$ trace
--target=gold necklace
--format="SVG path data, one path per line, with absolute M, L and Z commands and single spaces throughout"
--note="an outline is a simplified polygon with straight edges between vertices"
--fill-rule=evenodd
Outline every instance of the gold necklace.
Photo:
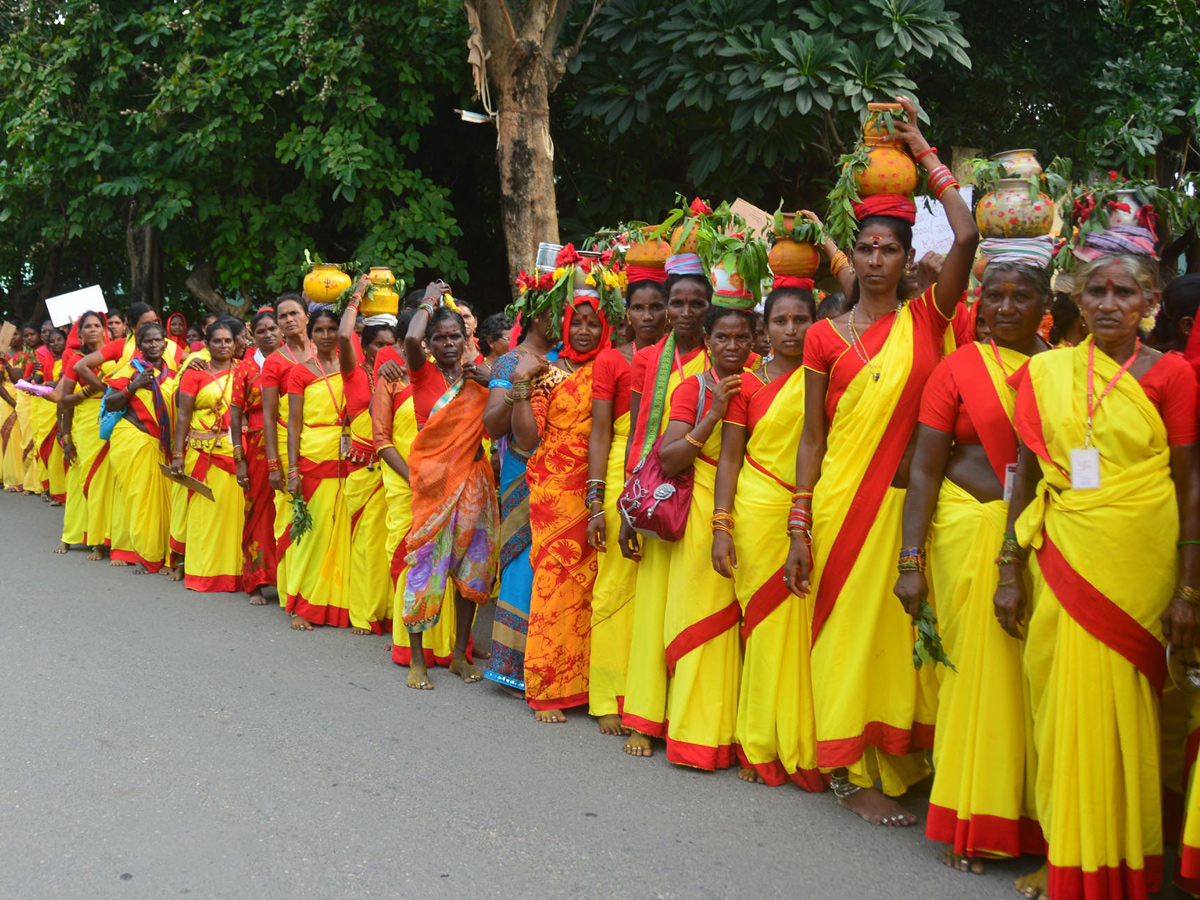
M 867 355 L 860 345 L 861 341 L 855 325 L 855 311 L 856 307 L 851 307 L 849 319 L 849 327 L 852 339 L 851 343 L 859 357 L 870 372 L 874 381 L 878 382 L 881 372 L 876 370 L 873 364 L 872 358 Z

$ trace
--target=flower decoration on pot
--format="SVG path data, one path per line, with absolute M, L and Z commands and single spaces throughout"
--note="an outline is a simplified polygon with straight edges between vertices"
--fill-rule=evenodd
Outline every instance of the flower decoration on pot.
M 734 224 L 735 217 L 726 201 L 714 209 L 705 201 L 698 197 L 687 203 L 682 195 L 676 194 L 676 201 L 678 205 L 661 224 L 650 231 L 648 239 L 665 239 L 672 254 L 697 253 L 704 234 L 721 231 Z
M 985 238 L 1029 238 L 1049 234 L 1053 226 L 1056 201 L 1062 198 L 1070 187 L 1071 160 L 1056 157 L 1044 171 L 1031 150 L 1012 150 L 995 154 L 987 160 L 979 159 L 969 160 L 975 186 L 975 216 L 977 225 Z

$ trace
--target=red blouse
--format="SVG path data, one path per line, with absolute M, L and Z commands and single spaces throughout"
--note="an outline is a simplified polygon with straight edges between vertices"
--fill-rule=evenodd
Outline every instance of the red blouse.
M 741 376 L 741 392 L 730 399 L 725 418 L 725 423 L 747 427 L 749 434 L 767 412 L 780 391 L 791 378 L 804 378 L 804 372 L 802 367 L 765 384 L 755 371 L 744 371 Z
M 257 432 L 262 430 L 264 421 L 261 391 L 261 379 L 264 371 L 255 360 L 253 353 L 249 353 L 241 362 L 234 376 L 231 404 L 243 410 L 243 433 Z
M 600 352 L 593 365 L 593 400 L 612 400 L 614 420 L 630 411 L 632 365 L 617 348 L 611 348 Z
M 921 424 L 945 433 L 951 433 L 955 443 L 970 444 L 980 444 L 981 440 L 963 403 L 961 392 L 950 366 L 944 361 L 935 368 L 926 385 L 922 398 L 919 419 Z

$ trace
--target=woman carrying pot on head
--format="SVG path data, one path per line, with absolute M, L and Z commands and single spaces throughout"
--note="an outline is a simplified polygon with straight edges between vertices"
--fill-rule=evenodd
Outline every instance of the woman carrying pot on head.
M 987 260 L 977 307 L 978 320 L 985 323 L 989 339 L 962 347 L 937 366 L 924 391 L 904 511 L 903 546 L 928 549 L 928 572 L 916 566 L 900 574 L 893 590 L 913 618 L 930 596 L 936 597 L 938 626 L 947 656 L 956 668 L 940 670 L 932 789 L 925 835 L 946 845 L 942 861 L 954 868 L 982 873 L 985 859 L 1043 853 L 1044 846 L 1033 803 L 1034 758 L 1025 752 L 1032 738 L 1032 721 L 1026 697 L 1022 659 L 1024 644 L 997 627 L 992 602 L 999 577 L 994 562 L 1003 542 L 1018 445 L 1013 416 L 1016 392 L 1010 380 L 1048 346 L 1037 333 L 1048 304 L 1053 238 L 1040 239 L 984 240 L 981 251 Z M 987 697 L 986 710 L 980 710 L 980 697 Z
M 626 316 L 633 340 L 620 346 L 602 351 L 594 363 L 591 430 L 589 441 L 589 495 L 588 542 L 600 553 L 592 601 L 590 671 L 589 678 L 589 713 L 597 718 L 601 733 L 621 736 L 627 733 L 621 723 L 620 709 L 624 697 L 637 577 L 637 563 L 619 552 L 620 513 L 616 506 L 625 482 L 626 451 L 631 427 L 630 411 L 632 364 L 635 354 L 662 339 L 667 323 L 666 297 L 663 285 L 665 269 L 645 269 L 644 276 L 630 283 L 626 291 Z
M 829 773 L 837 801 L 874 825 L 911 826 L 918 820 L 893 799 L 930 773 L 924 754 L 932 745 L 936 677 L 931 664 L 914 673 L 912 658 L 915 636 L 913 622 L 892 596 L 893 577 L 880 560 L 896 559 L 902 548 L 901 519 L 921 392 L 941 357 L 945 334 L 967 284 L 979 235 L 974 220 L 951 175 L 921 133 L 912 101 L 900 100 L 909 121 L 896 123 L 893 139 L 905 146 L 929 173 L 955 236 L 936 283 L 905 304 L 898 292 L 912 253 L 913 200 L 893 193 L 870 196 L 854 207 L 859 227 L 852 250 L 855 283 L 849 312 L 816 324 L 805 337 L 805 413 L 797 459 L 796 492 L 788 526 L 791 544 L 784 572 L 790 590 L 812 598 L 812 671 L 818 766 Z
M 406 579 L 402 617 L 410 636 L 412 654 L 407 686 L 416 689 L 431 689 L 423 651 L 423 634 L 438 624 L 448 583 L 455 587 L 457 634 L 450 670 L 470 685 L 483 677 L 468 659 L 468 645 L 476 607 L 488 601 L 496 571 L 498 527 L 493 470 L 483 447 L 484 429 L 482 416 L 487 402 L 487 375 L 476 364 L 463 360 L 468 336 L 461 316 L 441 304 L 449 288 L 437 281 L 427 288 L 425 298 L 411 321 L 404 345 L 413 392 L 414 410 L 419 430 L 411 447 L 408 465 L 412 496 L 412 526 L 405 540 Z M 426 345 L 434 359 L 426 359 Z
M 1138 329 L 1160 298 L 1153 234 L 1133 225 L 1088 235 L 1076 251 L 1075 294 L 1089 335 L 1079 346 L 1036 355 L 1018 377 L 1015 422 L 1021 445 L 1001 555 L 994 613 L 1013 639 L 1024 638 L 1037 761 L 1036 806 L 1047 843 L 1046 882 L 1025 885 L 1055 897 L 1083 896 L 1093 881 L 1107 886 L 1107 897 L 1145 897 L 1161 884 L 1162 823 L 1159 706 L 1167 676 L 1164 643 L 1181 652 L 1200 644 L 1200 486 L 1195 373 L 1183 358 L 1145 347 Z M 1190 810 L 1184 837 L 1184 876 L 1200 874 L 1187 869 L 1189 839 L 1195 841 L 1195 819 Z M 1032 594 L 1026 589 L 1025 570 L 1032 579 Z
M 712 568 L 732 581 L 741 610 L 741 636 L 745 644 L 736 733 L 742 780 L 776 786 L 790 782 L 808 791 L 824 791 L 825 781 L 817 767 L 810 662 L 810 610 L 806 599 L 788 592 L 779 567 L 788 550 L 787 521 L 794 491 L 795 461 L 803 424 L 804 392 L 803 350 L 806 334 L 817 318 L 810 280 L 796 278 L 797 285 L 775 287 L 764 302 L 764 320 L 773 355 L 763 366 L 741 375 L 741 390 L 731 398 L 721 431 L 721 448 L 713 501 Z
M 270 483 L 265 451 L 264 420 L 261 380 L 265 363 L 279 346 L 280 336 L 274 310 L 268 307 L 258 311 L 251 321 L 250 330 L 255 343 L 255 351 L 240 362 L 235 373 L 230 413 L 231 433 L 237 480 L 247 498 L 242 533 L 242 589 L 248 593 L 250 605 L 265 605 L 262 588 L 277 585 L 277 551 L 274 531 L 275 515 L 274 493 Z

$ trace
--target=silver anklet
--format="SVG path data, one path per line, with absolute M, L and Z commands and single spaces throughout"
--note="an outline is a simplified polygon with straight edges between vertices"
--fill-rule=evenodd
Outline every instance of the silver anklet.
M 860 786 L 854 784 L 849 781 L 848 770 L 841 769 L 842 774 L 838 774 L 839 770 L 835 770 L 831 775 L 830 788 L 839 800 L 845 800 L 862 790 Z

